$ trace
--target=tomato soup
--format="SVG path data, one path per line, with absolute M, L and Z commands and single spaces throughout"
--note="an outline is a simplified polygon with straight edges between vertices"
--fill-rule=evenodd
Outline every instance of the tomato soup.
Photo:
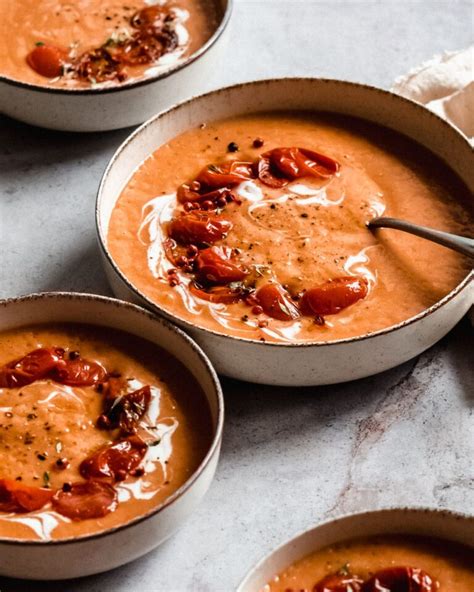
M 0 537 L 47 540 L 89 534 L 122 524 L 156 507 L 180 487 L 194 473 L 209 449 L 212 439 L 210 410 L 204 395 L 194 378 L 181 364 L 160 348 L 144 340 L 115 330 L 84 325 L 65 324 L 61 325 L 38 325 L 5 332 L 0 335 Z
M 472 592 L 474 588 L 474 551 L 447 541 L 436 540 L 407 536 L 379 536 L 345 542 L 322 549 L 291 565 L 271 580 L 260 592 Z
M 0 0 L 0 74 L 16 80 L 44 86 L 75 88 L 114 85 L 158 74 L 183 60 L 203 45 L 216 30 L 221 15 L 214 0 L 166 0 L 151 2 L 140 0 L 121 2 L 114 0 L 26 0 Z
M 474 231 L 467 190 L 447 167 L 418 145 L 386 129 L 354 119 L 325 114 L 269 113 L 206 123 L 179 136 L 157 149 L 131 176 L 113 210 L 108 231 L 108 250 L 121 271 L 140 292 L 171 314 L 206 329 L 255 340 L 288 342 L 333 340 L 363 335 L 399 323 L 426 309 L 449 293 L 469 272 L 470 262 L 463 256 L 425 240 L 392 230 L 369 231 L 366 224 L 375 216 L 388 215 L 466 236 Z

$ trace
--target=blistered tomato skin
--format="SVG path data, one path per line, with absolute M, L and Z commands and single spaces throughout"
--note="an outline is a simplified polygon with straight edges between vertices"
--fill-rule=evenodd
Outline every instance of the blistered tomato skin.
M 39 45 L 29 53 L 26 59 L 29 66 L 39 74 L 47 78 L 54 78 L 62 75 L 63 70 L 63 66 L 66 60 L 67 56 L 66 52 L 62 49 L 52 45 L 42 44 L 44 45 Z
M 363 580 L 356 576 L 350 575 L 331 574 L 326 576 L 316 584 L 313 589 L 313 592 L 360 592 L 362 588 Z
M 225 285 L 234 282 L 243 280 L 246 276 L 246 272 L 237 265 L 231 261 L 232 250 L 227 248 L 219 247 L 213 247 L 202 250 L 197 257 L 196 261 L 197 271 L 197 279 L 204 284 L 210 284 Z
M 141 28 L 150 29 L 161 28 L 164 24 L 165 20 L 169 13 L 164 7 L 157 5 L 152 5 L 141 9 L 134 14 L 130 20 L 131 25 L 136 28 Z
M 232 228 L 232 223 L 222 218 L 201 212 L 190 212 L 179 217 L 170 222 L 168 229 L 169 236 L 181 244 L 187 245 L 192 244 L 206 245 L 211 244 L 225 237 Z
M 392 567 L 377 572 L 362 586 L 362 592 L 439 592 L 439 583 L 428 574 L 421 569 L 409 567 Z
M 256 299 L 267 315 L 273 318 L 284 321 L 294 320 L 300 316 L 298 309 L 289 298 L 281 286 L 274 284 L 265 284 L 256 292 Z
M 329 315 L 337 313 L 367 296 L 368 290 L 368 286 L 367 282 L 364 278 L 352 277 L 340 277 L 310 289 L 305 292 L 301 300 L 301 309 L 304 315 Z
M 110 428 L 120 427 L 122 434 L 132 434 L 136 433 L 139 421 L 147 412 L 151 399 L 151 390 L 149 384 L 130 393 L 122 394 L 119 392 L 115 395 L 109 387 L 109 395 L 106 400 L 107 409 L 105 414 L 110 422 Z
M 92 386 L 105 381 L 107 378 L 107 372 L 103 366 L 99 363 L 78 357 L 77 359 L 60 360 L 52 372 L 51 376 L 56 381 L 69 386 Z
M 9 479 L 0 479 L 0 511 L 4 512 L 21 513 L 34 511 L 40 509 L 52 500 L 54 493 L 51 489 L 27 486 L 15 480 Z
M 117 507 L 118 499 L 117 492 L 109 483 L 92 480 L 73 484 L 66 490 L 59 490 L 55 495 L 52 501 L 54 510 L 63 515 L 75 521 L 102 517 L 113 511 Z
M 101 448 L 81 463 L 79 469 L 81 475 L 86 479 L 101 480 L 108 481 L 112 483 L 123 480 L 132 471 L 137 468 L 143 459 L 147 449 L 147 445 L 137 436 L 132 436 Z
M 282 187 L 295 179 L 310 176 L 326 179 L 331 177 L 337 173 L 339 169 L 339 163 L 330 157 L 314 151 L 306 149 L 294 147 L 280 147 L 266 152 L 261 155 L 256 166 L 257 175 L 261 182 L 271 187 L 277 188 Z
M 278 148 L 267 153 L 271 163 L 285 176 L 291 180 L 307 176 L 312 176 L 324 178 L 329 178 L 339 171 L 339 164 L 334 160 L 322 154 L 306 149 L 298 148 L 294 148 Z
M 204 168 L 195 179 L 205 188 L 210 189 L 214 189 L 234 186 L 250 178 L 253 176 L 252 167 L 252 163 L 239 161 L 229 161 L 219 166 L 210 165 Z
M 61 361 L 64 351 L 58 348 L 38 348 L 25 355 L 24 357 L 9 363 L 0 368 L 0 388 L 12 388 L 25 386 L 37 380 L 45 378 L 53 371 L 57 364 Z
M 270 156 L 268 154 L 261 155 L 255 166 L 257 178 L 264 184 L 273 188 L 281 188 L 287 185 L 290 181 L 279 171 L 271 166 Z

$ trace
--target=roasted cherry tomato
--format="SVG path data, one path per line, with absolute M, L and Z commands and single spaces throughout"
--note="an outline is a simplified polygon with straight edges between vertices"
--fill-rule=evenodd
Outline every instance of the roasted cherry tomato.
M 305 292 L 302 298 L 300 307 L 304 315 L 324 315 L 335 314 L 366 296 L 368 292 L 368 285 L 365 278 L 351 277 L 341 277 L 329 281 L 319 286 L 310 289 Z
M 12 512 L 19 513 L 35 511 L 46 505 L 52 498 L 55 492 L 50 489 L 27 486 L 15 480 L 9 479 L 0 479 L 0 511 L 5 512 Z
M 54 510 L 63 515 L 73 520 L 82 520 L 102 517 L 114 510 L 118 502 L 116 490 L 110 484 L 91 480 L 85 482 L 72 484 L 67 490 L 63 489 L 58 491 L 55 495 L 52 501 Z
M 178 45 L 178 40 L 175 31 L 151 33 L 147 31 L 142 32 L 138 32 L 120 46 L 120 52 L 116 55 L 120 61 L 131 66 L 151 63 L 158 60 L 165 52 L 170 51 Z
M 265 313 L 273 318 L 284 321 L 296 319 L 300 316 L 298 309 L 290 299 L 288 295 L 280 285 L 268 283 L 257 290 L 256 295 L 257 300 Z
M 51 377 L 59 383 L 71 386 L 91 386 L 103 382 L 107 379 L 107 372 L 104 367 L 97 362 L 88 360 L 79 357 L 74 359 L 63 359 L 58 362 L 51 373 Z
M 328 178 L 335 174 L 339 169 L 339 163 L 333 159 L 322 154 L 306 149 L 294 147 L 286 148 L 276 148 L 261 155 L 257 164 L 257 171 L 258 177 L 263 183 L 273 187 L 281 187 L 285 185 L 290 181 L 305 176 L 314 176 L 322 178 Z
M 269 152 L 268 152 L 260 156 L 255 166 L 256 168 L 256 174 L 259 180 L 266 185 L 275 188 L 279 188 L 283 187 L 289 183 L 289 179 L 284 176 L 276 167 L 272 166 Z
M 104 47 L 98 48 L 85 53 L 81 57 L 75 68 L 76 75 L 89 81 L 98 83 L 107 81 L 116 80 L 121 81 L 125 80 L 126 76 L 123 70 L 123 65 L 120 59 L 121 51 L 118 51 L 117 56 L 113 55 L 114 51 L 112 45 L 110 51 Z
M 7 364 L 0 369 L 0 388 L 12 388 L 24 386 L 48 376 L 62 359 L 64 351 L 58 348 L 38 348 L 20 359 Z
M 125 479 L 128 474 L 139 466 L 146 453 L 147 446 L 143 440 L 137 436 L 131 436 L 127 438 L 103 447 L 86 459 L 82 461 L 79 468 L 81 475 L 87 479 L 101 479 L 113 482 Z
M 28 55 L 26 59 L 29 66 L 39 74 L 42 76 L 49 78 L 54 78 L 63 74 L 63 66 L 67 59 L 67 52 L 59 47 L 47 44 L 43 44 L 35 47 Z
M 148 409 L 151 398 L 151 390 L 149 385 L 148 385 L 129 393 L 123 394 L 117 393 L 112 387 L 109 391 L 106 402 L 107 409 L 105 414 L 110 421 L 110 428 L 120 427 L 122 431 L 127 434 L 131 434 L 135 433 L 139 421 L 144 416 Z
M 439 589 L 439 583 L 421 569 L 406 567 L 392 567 L 377 572 L 362 586 L 362 592 L 437 592 Z
M 192 281 L 189 285 L 190 292 L 195 296 L 212 303 L 217 303 L 230 304 L 238 301 L 242 299 L 243 295 L 242 291 L 238 289 L 232 289 L 226 286 L 215 286 L 205 290 L 196 286 Z
M 313 592 L 360 592 L 362 588 L 363 580 L 362 580 L 356 576 L 348 575 L 330 574 L 318 582 L 313 588 Z
M 207 284 L 229 284 L 229 283 L 243 280 L 248 273 L 231 261 L 232 253 L 232 249 L 224 247 L 218 247 L 214 246 L 200 251 L 196 259 L 197 273 L 197 278 L 200 283 Z
M 138 11 L 131 17 L 130 22 L 133 27 L 138 28 L 162 28 L 167 20 L 170 18 L 170 14 L 163 6 L 155 5 L 148 6 Z
M 204 245 L 211 244 L 225 237 L 232 227 L 232 223 L 225 219 L 212 215 L 201 212 L 190 212 L 179 217 L 170 222 L 168 229 L 170 237 L 182 244 L 195 244 Z
M 269 156 L 272 164 L 285 176 L 290 179 L 294 179 L 306 176 L 312 176 L 328 178 L 335 174 L 339 169 L 339 164 L 334 160 L 322 154 L 306 149 L 291 147 L 293 148 L 277 148 L 265 154 Z
M 252 163 L 239 161 L 228 161 L 219 166 L 209 165 L 200 172 L 196 179 L 201 185 L 207 188 L 221 188 L 234 186 L 248 179 L 253 177 Z

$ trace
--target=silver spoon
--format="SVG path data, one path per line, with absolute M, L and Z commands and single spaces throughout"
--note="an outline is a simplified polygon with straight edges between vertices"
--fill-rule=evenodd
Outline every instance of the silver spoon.
M 387 217 L 379 217 L 367 222 L 368 229 L 381 228 L 389 228 L 403 231 L 427 239 L 444 246 L 450 248 L 470 257 L 474 257 L 474 239 L 453 234 L 418 225 L 399 219 Z

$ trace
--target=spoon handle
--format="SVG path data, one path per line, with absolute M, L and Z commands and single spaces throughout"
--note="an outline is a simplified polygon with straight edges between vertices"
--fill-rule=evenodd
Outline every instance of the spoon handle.
M 369 228 L 390 228 L 410 233 L 417 236 L 430 240 L 446 247 L 450 248 L 470 257 L 474 257 L 474 239 L 453 234 L 414 224 L 406 221 L 388 217 L 381 217 L 371 220 L 368 224 Z

